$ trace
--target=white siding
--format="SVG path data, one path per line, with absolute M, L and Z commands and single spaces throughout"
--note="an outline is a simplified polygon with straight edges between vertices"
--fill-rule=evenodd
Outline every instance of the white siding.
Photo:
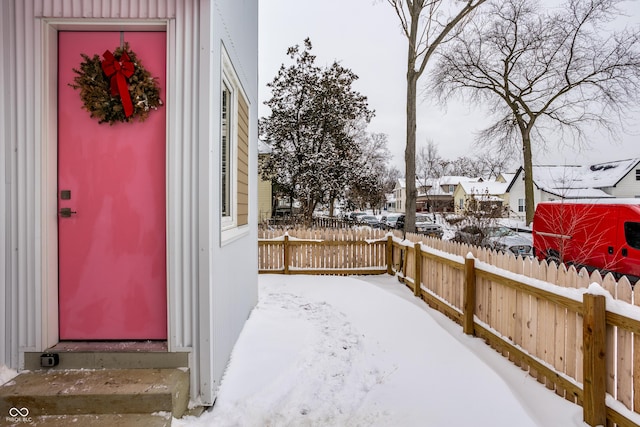
M 257 300 L 257 272 L 257 222 L 258 218 L 257 191 L 257 115 L 257 90 L 258 80 L 257 75 L 258 17 L 256 0 L 215 0 L 212 4 L 212 68 L 211 91 L 214 95 L 211 111 L 211 129 L 213 140 L 211 163 L 212 177 L 211 184 L 216 196 L 212 202 L 215 206 L 220 198 L 219 150 L 220 120 L 220 103 L 218 99 L 221 80 L 221 65 L 220 44 L 224 45 L 245 93 L 248 97 L 250 123 L 249 136 L 249 183 L 249 233 L 242 238 L 221 246 L 220 239 L 220 211 L 218 207 L 212 208 L 215 213 L 210 235 L 210 256 L 213 261 L 212 293 L 210 302 L 213 308 L 212 327 L 214 340 L 212 347 L 214 364 L 213 375 L 217 382 L 221 377 L 230 353 L 244 323 Z
M 10 152 L 8 197 L 6 211 L 8 222 L 7 245 L 7 280 L 5 286 L 8 292 L 7 300 L 11 305 L 9 327 L 16 341 L 9 340 L 12 365 L 19 350 L 38 350 L 41 345 L 40 329 L 41 321 L 41 264 L 42 254 L 40 242 L 41 230 L 41 195 L 40 191 L 41 182 L 40 109 L 36 107 L 41 99 L 41 93 L 34 85 L 36 73 L 41 69 L 38 43 L 40 34 L 39 28 L 35 28 L 34 5 L 30 2 L 3 3 L 3 20 L 8 19 L 13 30 L 10 45 L 12 60 L 3 62 L 12 68 L 8 70 L 10 89 L 8 94 L 10 108 L 4 112 L 8 138 L 5 142 Z M 6 8 L 10 9 L 8 17 L 4 12 Z
M 17 311 L 15 306 L 17 290 L 17 280 L 12 279 L 16 258 L 11 256 L 14 238 L 14 231 L 11 226 L 11 222 L 13 212 L 11 184 L 14 180 L 12 166 L 15 162 L 14 154 L 15 140 L 14 130 L 15 128 L 13 112 L 15 111 L 15 70 L 11 65 L 15 63 L 14 10 L 14 5 L 10 2 L 3 1 L 0 11 L 0 41 L 0 55 L 3 59 L 0 63 L 0 126 L 0 177 L 2 184 L 0 188 L 0 364 L 17 367 L 19 363 L 17 346 L 9 344 L 17 342 L 18 336 L 17 325 Z
M 603 190 L 612 195 L 618 198 L 635 198 L 640 197 L 640 181 L 636 180 L 636 170 L 640 170 L 640 164 L 638 164 L 632 168 L 628 174 L 621 180 L 617 183 L 615 187 L 603 189 Z
M 257 0 L 215 2 L 190 0 L 2 0 L 0 24 L 1 45 L 0 86 L 1 103 L 0 132 L 2 139 L 0 206 L 0 363 L 19 369 L 21 351 L 43 351 L 56 338 L 57 330 L 49 321 L 58 322 L 51 302 L 57 292 L 55 130 L 55 84 L 56 28 L 100 23 L 101 29 L 132 28 L 150 24 L 168 29 L 167 136 L 167 272 L 169 308 L 169 351 L 191 351 L 192 395 L 208 405 L 213 402 L 216 388 L 238 334 L 257 299 L 257 235 L 255 227 L 243 238 L 224 248 L 219 248 L 218 161 L 217 154 L 220 42 L 224 42 L 250 100 L 250 153 L 257 153 Z M 254 155 L 250 160 L 250 225 L 257 223 L 256 159 Z
M 137 19 L 170 18 L 175 16 L 177 3 L 194 3 L 191 1 L 181 2 L 177 0 L 30 0 L 25 0 L 26 3 L 33 3 L 38 17 L 81 18 L 118 18 Z
M 510 216 L 525 220 L 526 212 L 519 212 L 518 207 L 519 199 L 525 199 L 524 175 L 524 171 L 519 171 L 508 194 L 508 201 L 510 213 Z M 540 190 L 534 183 L 534 210 L 538 203 L 542 201 L 547 201 L 551 195 Z

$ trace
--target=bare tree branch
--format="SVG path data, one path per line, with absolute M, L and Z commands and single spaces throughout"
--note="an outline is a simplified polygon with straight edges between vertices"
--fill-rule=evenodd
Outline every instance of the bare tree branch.
M 459 30 L 475 9 L 488 0 L 386 0 L 394 9 L 400 21 L 403 32 L 408 42 L 407 63 L 406 138 L 405 161 L 406 194 L 407 198 L 405 207 L 407 231 L 414 231 L 415 223 L 416 198 L 415 171 L 417 82 L 425 70 L 427 65 L 437 48 L 455 35 L 455 30 Z
M 640 90 L 640 29 L 628 29 L 621 32 L 605 32 L 604 25 L 621 12 L 617 6 L 624 0 L 568 0 L 563 9 L 553 12 L 541 12 L 535 0 L 494 0 L 474 24 L 466 27 L 439 57 L 433 72 L 431 87 L 442 102 L 456 95 L 494 109 L 495 123 L 480 133 L 480 141 L 512 141 L 517 135 L 522 148 L 525 171 L 526 208 L 528 223 L 532 220 L 534 207 L 533 192 L 533 179 L 531 175 L 532 143 L 539 147 L 550 130 L 559 133 L 568 132 L 581 144 L 588 144 L 584 130 L 587 125 L 594 125 L 615 135 L 619 128 L 625 124 L 628 107 L 638 105 Z

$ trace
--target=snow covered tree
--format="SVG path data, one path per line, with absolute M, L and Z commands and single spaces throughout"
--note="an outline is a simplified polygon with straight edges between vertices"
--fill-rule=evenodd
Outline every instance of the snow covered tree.
M 353 165 L 353 180 L 349 187 L 349 191 L 347 194 L 348 201 L 354 206 L 361 208 L 371 207 L 373 209 L 381 209 L 384 205 L 386 201 L 385 181 L 388 174 L 388 162 L 390 158 L 390 153 L 387 145 L 388 139 L 387 134 L 377 133 L 364 133 L 357 139 L 361 154 L 359 161 Z
M 406 133 L 405 165 L 406 191 L 406 230 L 411 232 L 415 231 L 416 196 L 417 196 L 415 181 L 416 128 L 417 82 L 425 70 L 436 49 L 447 40 L 472 12 L 487 0 L 386 0 L 394 9 L 400 21 L 402 31 L 408 42 L 407 66 Z
M 300 201 L 305 219 L 310 220 L 315 207 L 320 203 L 342 197 L 354 178 L 354 171 L 362 158 L 362 152 L 355 139 L 364 123 L 368 123 L 373 116 L 373 111 L 369 110 L 366 97 L 351 88 L 358 76 L 335 61 L 330 67 L 320 67 L 315 64 L 311 41 L 307 38 L 302 48 L 298 45 L 288 48 L 287 55 L 295 62 L 287 67 L 283 64 L 272 82 L 268 84 L 273 96 L 264 103 L 271 109 L 270 115 L 260 121 L 260 136 L 271 144 L 273 151 L 268 160 L 262 165 L 261 173 L 264 178 L 272 180 L 290 199 Z
M 481 142 L 504 144 L 508 141 L 521 148 L 524 161 L 526 221 L 531 223 L 534 212 L 534 192 L 532 171 L 533 145 L 542 146 L 545 135 L 561 135 L 566 131 L 578 142 L 586 142 L 584 131 L 586 125 L 595 125 L 613 132 L 623 125 L 630 106 L 637 106 L 640 94 L 640 29 L 628 29 L 618 32 L 608 31 L 604 26 L 620 14 L 619 6 L 623 0 L 569 0 L 561 7 L 543 11 L 537 0 L 495 0 L 472 26 L 467 26 L 441 54 L 433 73 L 434 87 L 444 102 L 456 93 L 489 108 L 493 113 L 496 121 L 481 134 Z

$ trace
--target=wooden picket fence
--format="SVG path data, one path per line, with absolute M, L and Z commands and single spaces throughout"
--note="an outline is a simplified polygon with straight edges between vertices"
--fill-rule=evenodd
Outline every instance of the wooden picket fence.
M 264 273 L 301 274 L 394 274 L 420 298 L 461 325 L 465 333 L 480 337 L 515 364 L 562 397 L 584 407 L 584 420 L 590 425 L 640 426 L 640 306 L 640 286 L 632 287 L 626 277 L 617 282 L 610 274 L 602 278 L 598 272 L 590 274 L 584 269 L 567 268 L 529 258 L 519 258 L 487 249 L 410 234 L 404 240 L 399 233 L 364 230 L 290 230 L 284 235 L 280 232 L 261 231 L 259 241 L 259 272 Z M 587 291 L 592 282 L 601 285 Z M 611 295 L 605 297 L 602 288 Z
M 291 274 L 340 274 L 344 275 L 355 274 L 383 274 L 388 272 L 387 265 L 387 238 L 385 232 L 381 230 L 372 230 L 364 227 L 347 229 L 299 229 L 289 230 L 284 236 L 282 231 L 274 230 L 260 230 L 259 235 L 259 272 L 263 274 L 268 273 Z

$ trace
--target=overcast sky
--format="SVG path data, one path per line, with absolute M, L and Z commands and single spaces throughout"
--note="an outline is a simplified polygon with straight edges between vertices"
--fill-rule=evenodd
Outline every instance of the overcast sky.
M 335 59 L 360 77 L 353 87 L 368 98 L 369 107 L 377 112 L 369 127 L 369 131 L 388 134 L 389 147 L 394 157 L 393 163 L 404 173 L 406 74 L 406 60 L 407 42 L 401 32 L 397 16 L 387 0 L 259 0 L 259 117 L 267 116 L 270 110 L 262 103 L 272 96 L 266 84 L 272 81 L 282 63 L 292 64 L 286 54 L 287 48 L 297 44 L 301 45 L 306 37 L 310 37 L 318 65 L 329 66 Z M 452 160 L 460 156 L 473 154 L 475 133 L 488 123 L 486 111 L 459 103 L 450 103 L 446 110 L 427 99 L 423 94 L 419 99 L 417 122 L 417 146 L 424 145 L 429 138 L 435 142 L 442 157 Z M 534 154 L 536 164 L 581 164 L 640 157 L 640 124 L 632 134 L 622 135 L 621 141 L 614 141 L 606 134 L 592 133 L 589 149 L 551 147 Z M 640 2 L 632 0 L 626 3 L 627 21 L 633 24 L 640 24 Z

